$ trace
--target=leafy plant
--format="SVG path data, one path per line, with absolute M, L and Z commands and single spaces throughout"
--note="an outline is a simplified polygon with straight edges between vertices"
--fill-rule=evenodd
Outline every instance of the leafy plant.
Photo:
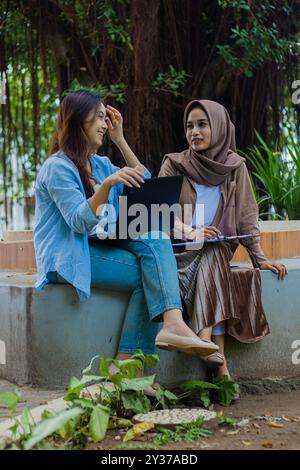
M 21 395 L 17 388 L 14 392 L 0 392 L 0 403 L 4 404 L 5 405 L 9 408 L 10 414 L 14 414 L 13 413 L 16 409 L 17 404 L 21 399 Z
M 58 413 L 48 411 L 44 412 L 39 423 L 35 424 L 28 408 L 24 408 L 21 417 L 17 419 L 11 429 L 15 437 L 13 445 L 26 450 L 34 448 L 51 448 L 57 445 L 67 448 L 84 448 L 89 439 L 97 443 L 104 438 L 108 429 L 129 428 L 133 426 L 129 418 L 136 413 L 144 413 L 150 411 L 152 407 L 152 403 L 144 393 L 144 389 L 152 385 L 154 381 L 155 375 L 144 376 L 145 366 L 151 367 L 157 364 L 159 359 L 157 355 L 144 355 L 141 351 L 137 351 L 129 360 L 119 360 L 97 356 L 93 357 L 89 364 L 82 372 L 82 378 L 71 377 L 67 391 L 64 399 L 68 402 L 69 408 Z M 15 392 L 2 392 L 0 396 L 0 402 L 4 403 L 10 408 L 12 417 L 21 396 Z M 177 397 L 169 391 L 158 389 L 156 402 L 153 406 L 164 406 L 175 401 Z M 85 388 L 95 382 L 98 392 L 92 394 Z M 110 373 L 109 364 L 114 364 L 116 368 L 116 373 Z M 99 361 L 98 373 L 94 373 L 95 361 Z
M 299 140 L 291 129 L 288 129 L 287 137 L 284 148 L 285 153 L 288 160 L 288 170 L 286 175 L 287 179 L 286 183 L 287 191 L 284 198 L 284 203 L 287 215 L 290 220 L 299 219 L 300 217 L 300 151 Z
M 205 408 L 208 408 L 211 402 L 210 391 L 213 390 L 217 390 L 218 386 L 211 383 L 199 380 L 190 380 L 180 384 L 180 388 L 187 394 L 181 396 L 181 398 L 184 398 L 192 393 L 192 392 L 197 391 L 198 395 L 198 397 Z
M 233 9 L 238 19 L 242 16 L 246 20 L 240 25 L 241 21 L 237 21 L 236 25 L 230 28 L 230 40 L 229 44 L 217 45 L 218 54 L 223 57 L 224 61 L 233 68 L 238 70 L 246 76 L 251 77 L 254 71 L 263 65 L 265 62 L 272 61 L 279 63 L 283 63 L 290 54 L 293 49 L 297 50 L 297 41 L 291 41 L 285 37 L 282 37 L 282 33 L 280 29 L 271 17 L 273 15 L 276 7 L 284 16 L 288 16 L 292 13 L 288 1 L 281 2 L 282 4 L 277 7 L 270 1 L 266 2 L 258 8 L 252 7 L 251 9 L 250 3 L 245 0 L 218 0 L 219 6 L 224 9 L 228 8 Z M 255 14 L 253 13 L 252 8 L 255 8 Z
M 107 31 L 108 35 L 113 42 L 119 42 L 124 45 L 126 45 L 131 51 L 133 48 L 130 36 L 127 30 L 130 26 L 129 18 L 125 20 L 125 24 L 127 28 L 122 23 L 119 18 L 118 14 L 114 8 L 112 1 L 108 2 L 105 0 L 98 0 L 98 3 L 101 9 L 101 14 L 98 18 L 104 17 L 105 21 L 104 26 Z M 118 0 L 113 3 L 127 3 L 127 0 Z
M 281 150 L 277 147 L 273 148 L 267 144 L 257 131 L 256 136 L 260 145 L 248 148 L 248 152 L 239 151 L 241 154 L 250 161 L 254 169 L 253 175 L 259 180 L 262 186 L 263 198 L 256 192 L 257 200 L 260 206 L 268 201 L 269 207 L 273 205 L 274 211 L 269 209 L 260 214 L 262 216 L 266 215 L 270 218 L 274 219 L 283 219 L 287 217 L 290 219 L 296 219 L 300 218 L 300 153 L 299 146 L 292 132 L 288 130 L 288 136 Z
M 218 402 L 223 406 L 229 406 L 231 403 L 239 393 L 239 386 L 237 382 L 230 378 L 226 375 L 222 376 L 213 378 L 213 382 L 217 387 L 216 393 Z
M 180 389 L 182 389 L 185 393 L 180 396 L 179 399 L 184 399 L 188 396 L 195 392 L 199 393 L 198 397 L 203 405 L 208 408 L 214 398 L 223 406 L 229 406 L 239 392 L 239 386 L 234 380 L 230 379 L 226 376 L 218 377 L 213 379 L 213 383 L 211 383 L 199 380 L 191 380 L 180 384 Z
M 39 423 L 33 430 L 29 438 L 23 442 L 23 446 L 24 450 L 28 450 L 34 447 L 38 443 L 64 426 L 71 420 L 80 416 L 84 411 L 84 410 L 78 407 L 75 407 L 68 410 L 65 410 L 52 417 L 47 418 Z

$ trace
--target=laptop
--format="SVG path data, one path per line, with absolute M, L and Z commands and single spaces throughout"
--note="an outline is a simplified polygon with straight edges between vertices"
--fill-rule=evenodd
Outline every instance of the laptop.
M 162 177 L 155 177 L 145 179 L 140 188 L 135 187 L 131 188 L 125 185 L 122 195 L 119 198 L 119 213 L 117 223 L 117 238 L 134 238 L 133 233 L 135 226 L 140 235 L 149 231 L 161 231 L 165 232 L 169 235 L 170 231 L 174 228 L 175 218 L 175 212 L 167 210 L 175 204 L 179 204 L 179 200 L 183 181 L 183 175 L 178 176 Z M 142 208 L 142 214 L 139 213 L 138 207 Z M 159 210 L 163 204 L 164 212 Z M 139 225 L 138 221 L 142 222 Z

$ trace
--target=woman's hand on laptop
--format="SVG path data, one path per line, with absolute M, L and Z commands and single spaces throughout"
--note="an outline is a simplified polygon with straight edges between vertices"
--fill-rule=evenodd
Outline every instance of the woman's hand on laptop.
M 132 188 L 134 186 L 139 188 L 141 187 L 139 183 L 145 183 L 143 178 L 144 174 L 143 168 L 139 165 L 134 168 L 124 167 L 111 175 L 104 180 L 104 182 L 108 183 L 110 187 L 112 187 L 122 182 L 124 185 Z
M 207 240 L 211 238 L 215 238 L 221 236 L 221 232 L 216 227 L 212 226 L 206 226 L 208 227 L 197 228 L 193 229 L 190 233 L 188 238 L 194 241 L 200 241 Z

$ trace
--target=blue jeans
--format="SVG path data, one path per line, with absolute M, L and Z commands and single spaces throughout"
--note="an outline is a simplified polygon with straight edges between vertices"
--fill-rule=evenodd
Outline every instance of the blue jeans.
M 161 326 L 162 314 L 167 310 L 175 308 L 182 310 L 178 281 L 176 263 L 171 244 L 169 239 L 154 239 L 150 237 L 134 240 L 118 240 L 102 241 L 97 238 L 89 238 L 91 265 L 91 286 L 105 289 L 132 292 L 127 308 L 118 351 L 125 353 L 132 353 L 139 348 L 146 354 L 151 354 L 155 352 L 155 338 Z M 63 282 L 63 279 L 57 278 L 56 282 Z

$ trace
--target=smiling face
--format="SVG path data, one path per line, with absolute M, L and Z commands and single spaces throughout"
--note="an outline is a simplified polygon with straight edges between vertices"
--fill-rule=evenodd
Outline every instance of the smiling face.
M 106 111 L 104 105 L 101 103 L 96 112 L 91 111 L 87 117 L 84 123 L 84 130 L 89 141 L 89 144 L 92 151 L 96 151 L 103 143 L 103 139 L 108 127 L 106 121 Z
M 186 137 L 189 144 L 192 149 L 196 152 L 201 152 L 209 148 L 211 141 L 211 129 L 206 113 L 200 107 L 196 107 L 190 111 L 187 118 L 186 129 Z

